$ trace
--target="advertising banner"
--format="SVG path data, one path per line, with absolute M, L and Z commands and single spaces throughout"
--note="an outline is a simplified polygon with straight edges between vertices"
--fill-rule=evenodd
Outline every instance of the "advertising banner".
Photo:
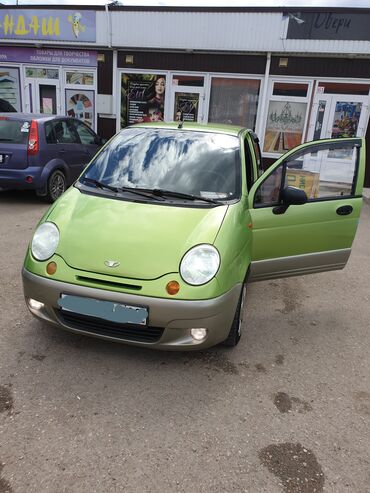
M 92 42 L 96 42 L 96 12 L 84 10 L 79 11 L 73 10 L 49 10 L 27 9 L 0 9 L 0 39 L 25 40 L 59 41 Z
M 163 121 L 164 117 L 164 109 L 165 87 L 166 79 L 164 75 L 144 74 L 122 74 L 121 85 L 121 126 L 122 128 L 128 125 L 142 122 L 157 121 Z
M 77 50 L 55 49 L 50 48 L 46 49 L 30 48 L 7 46 L 5 47 L 0 47 L 0 63 L 7 62 L 15 62 L 37 64 L 46 64 L 63 65 L 82 66 L 97 67 L 97 52 L 89 50 Z
M 362 40 L 366 41 L 370 40 L 370 32 L 369 28 L 370 22 L 370 13 L 344 12 L 302 12 L 290 13 L 283 14 L 289 17 L 289 22 L 287 34 L 287 39 L 304 39 L 327 40 Z
M 177 121 L 182 117 L 182 121 L 193 122 L 197 122 L 198 117 L 199 97 L 199 93 L 185 93 L 177 92 L 175 95 L 175 106 L 174 113 L 175 111 L 174 120 Z
M 66 89 L 66 114 L 75 118 L 81 119 L 84 123 L 93 128 L 94 126 L 94 91 L 79 89 Z

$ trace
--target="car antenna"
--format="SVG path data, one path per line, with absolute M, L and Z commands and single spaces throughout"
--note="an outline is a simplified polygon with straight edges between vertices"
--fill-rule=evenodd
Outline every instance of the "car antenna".
M 180 113 L 179 122 L 178 129 L 182 129 L 183 127 L 183 111 L 181 111 L 177 113 Z

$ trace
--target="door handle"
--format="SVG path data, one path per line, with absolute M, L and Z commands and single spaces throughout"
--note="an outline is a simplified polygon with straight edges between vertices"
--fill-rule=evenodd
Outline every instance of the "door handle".
M 336 212 L 339 215 L 348 215 L 352 213 L 353 209 L 354 208 L 350 205 L 344 205 L 346 206 L 342 206 L 337 209 Z

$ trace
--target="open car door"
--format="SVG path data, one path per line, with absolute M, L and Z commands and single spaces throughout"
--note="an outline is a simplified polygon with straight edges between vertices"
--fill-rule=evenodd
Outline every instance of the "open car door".
M 348 260 L 359 220 L 362 202 L 362 192 L 365 168 L 365 140 L 360 138 L 342 138 L 305 143 L 291 150 L 278 159 L 252 186 L 249 195 L 249 205 L 252 222 L 252 259 L 250 280 L 260 280 L 298 275 L 331 270 L 342 269 Z

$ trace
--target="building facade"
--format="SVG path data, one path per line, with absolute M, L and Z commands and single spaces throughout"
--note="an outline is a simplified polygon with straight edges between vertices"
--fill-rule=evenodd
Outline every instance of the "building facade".
M 184 121 L 231 123 L 251 127 L 259 136 L 263 157 L 267 165 L 289 149 L 304 141 L 331 138 L 366 136 L 370 151 L 369 112 L 370 84 L 370 9 L 256 8 L 194 8 L 104 7 L 100 8 L 67 6 L 67 8 L 0 9 L 0 98 L 9 101 L 18 111 L 69 114 L 82 119 L 106 138 L 128 125 L 142 121 L 177 120 L 181 112 Z M 370 187 L 370 154 L 365 182 Z

